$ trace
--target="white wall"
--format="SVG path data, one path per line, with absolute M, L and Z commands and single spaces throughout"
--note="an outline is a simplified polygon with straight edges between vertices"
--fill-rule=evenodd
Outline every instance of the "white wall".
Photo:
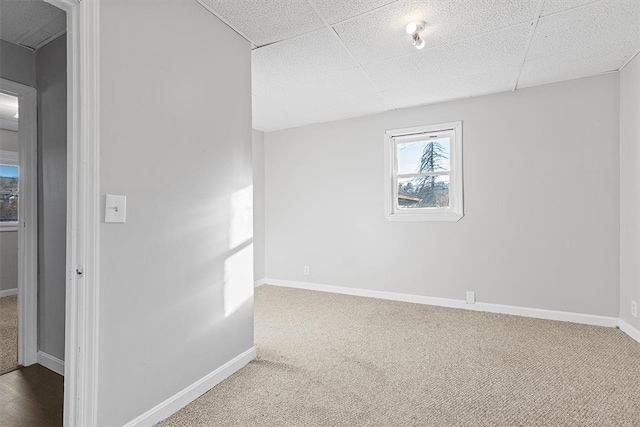
M 123 425 L 187 387 L 253 346 L 252 199 L 250 44 L 193 0 L 139 1 L 117 0 L 100 2 L 100 193 L 127 195 L 127 224 L 102 224 L 100 228 L 100 255 L 98 419 L 99 425 Z
M 273 279 L 302 281 L 436 297 L 463 299 L 465 290 L 476 290 L 478 301 L 617 317 L 619 302 L 619 105 L 618 74 L 612 74 L 493 95 L 265 134 L 266 276 Z M 456 121 L 464 121 L 464 175 L 465 217 L 458 222 L 390 222 L 384 219 L 383 176 L 383 132 L 388 129 Z M 310 265 L 310 276 L 303 276 L 303 265 Z
M 17 259 L 18 253 L 18 235 L 17 231 L 7 231 L 0 228 L 0 291 L 12 289 L 16 289 L 18 282 L 18 263 Z M 0 150 L 6 151 L 19 152 L 18 137 L 17 132 L 3 129 L 0 129 Z
M 18 137 L 18 133 L 15 131 L 4 129 L 0 129 L 0 150 L 5 151 L 19 152 Z
M 636 317 L 631 316 L 631 300 L 640 303 L 640 55 L 623 69 L 620 75 L 620 208 L 621 212 L 620 229 L 620 318 L 640 331 L 640 320 Z
M 257 130 L 253 130 L 252 138 L 253 170 L 254 230 L 254 280 L 257 281 L 265 278 L 265 218 L 264 214 L 265 194 L 264 171 L 264 133 Z
M 0 77 L 29 86 L 36 87 L 35 52 L 4 40 L 0 40 Z
M 64 360 L 65 340 L 66 253 L 66 200 L 67 124 L 67 113 L 66 34 L 39 49 L 36 53 L 36 82 L 38 101 L 38 349 L 59 359 Z

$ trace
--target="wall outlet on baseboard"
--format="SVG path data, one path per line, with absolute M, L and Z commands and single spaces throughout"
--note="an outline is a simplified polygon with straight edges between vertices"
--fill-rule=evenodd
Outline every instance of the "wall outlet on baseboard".
M 469 304 L 475 304 L 476 302 L 476 298 L 475 291 L 466 291 L 466 303 Z
M 631 313 L 633 317 L 638 317 L 638 306 L 636 301 L 632 299 L 631 304 Z
M 308 275 L 310 274 L 310 270 L 309 266 L 304 266 L 304 275 Z

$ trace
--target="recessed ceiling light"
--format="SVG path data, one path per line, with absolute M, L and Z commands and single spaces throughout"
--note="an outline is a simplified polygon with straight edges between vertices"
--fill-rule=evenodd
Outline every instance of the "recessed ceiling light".
M 422 21 L 414 21 L 407 24 L 406 28 L 406 32 L 411 35 L 413 40 L 413 44 L 416 49 L 423 49 L 425 46 L 425 41 L 420 38 L 420 33 L 425 30 L 426 23 Z

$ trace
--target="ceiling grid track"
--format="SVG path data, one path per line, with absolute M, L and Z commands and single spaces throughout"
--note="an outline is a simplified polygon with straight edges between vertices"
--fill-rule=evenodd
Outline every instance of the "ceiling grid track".
M 525 48 L 523 56 L 517 78 L 512 91 L 516 91 L 518 87 L 524 66 L 526 62 L 536 29 L 541 16 L 543 7 L 546 0 L 540 0 L 537 11 L 536 18 L 531 22 L 531 27 Z
M 336 38 L 342 47 L 355 62 L 358 66 L 358 67 L 364 74 L 380 96 L 382 96 L 387 103 L 387 105 L 391 107 L 392 110 L 397 110 L 396 106 L 395 106 L 379 88 L 375 83 L 371 77 L 365 70 L 361 63 L 356 58 L 346 45 L 342 39 L 338 34 L 334 28 L 328 21 L 320 12 L 313 0 L 307 0 L 307 3 L 313 8 L 316 13 L 324 23 L 327 28 L 330 29 L 335 38 Z M 385 7 L 389 5 L 387 5 L 381 7 Z M 379 8 L 375 10 L 379 10 Z

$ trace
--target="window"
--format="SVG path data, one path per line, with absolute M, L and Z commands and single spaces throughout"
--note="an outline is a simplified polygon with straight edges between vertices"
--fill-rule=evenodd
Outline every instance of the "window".
M 389 220 L 450 221 L 458 221 L 463 215 L 462 178 L 462 121 L 442 124 L 391 130 L 386 131 L 385 138 L 386 167 L 385 172 L 385 201 L 386 215 Z
M 0 151 L 0 227 L 10 226 L 15 227 L 18 221 L 19 185 L 19 176 L 18 157 L 17 153 L 4 151 Z

